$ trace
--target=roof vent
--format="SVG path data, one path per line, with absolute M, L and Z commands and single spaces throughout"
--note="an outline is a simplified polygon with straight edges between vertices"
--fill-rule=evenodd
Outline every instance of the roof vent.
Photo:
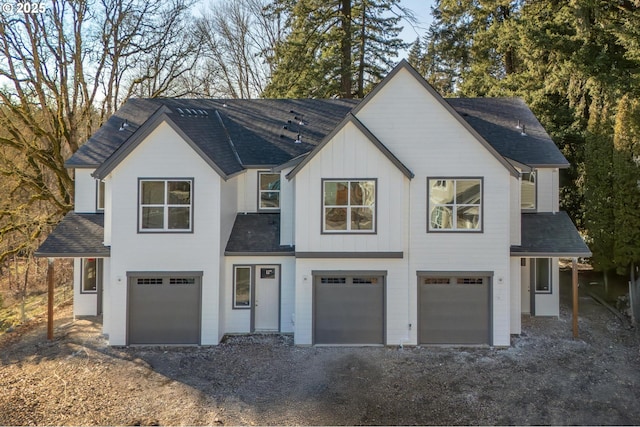
M 301 136 L 302 135 L 298 134 L 295 141 L 293 142 L 296 144 L 298 144 L 302 143 Z
M 521 129 L 521 135 L 523 136 L 527 136 L 526 129 L 524 124 L 522 124 Z
M 123 131 L 124 130 L 128 127 L 130 126 L 127 119 L 125 119 L 123 123 L 121 125 L 119 129 L 119 131 Z
M 516 129 L 522 129 L 522 126 L 520 120 L 518 120 L 516 125 Z

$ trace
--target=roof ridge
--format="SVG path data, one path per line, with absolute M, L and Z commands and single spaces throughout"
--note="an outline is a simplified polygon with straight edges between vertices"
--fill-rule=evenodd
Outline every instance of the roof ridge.
M 232 151 L 236 159 L 241 166 L 243 166 L 243 163 L 235 146 L 229 132 L 222 119 L 220 112 L 216 109 L 215 108 L 215 113 L 218 120 L 227 137 L 227 140 Z

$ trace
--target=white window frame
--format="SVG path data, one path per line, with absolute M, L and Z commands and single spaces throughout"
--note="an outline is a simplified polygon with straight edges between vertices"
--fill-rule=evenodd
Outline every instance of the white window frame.
M 138 233 L 189 233 L 193 232 L 193 208 L 194 182 L 193 178 L 140 178 L 138 184 Z M 189 204 L 168 204 L 168 187 L 170 182 L 188 182 L 190 191 L 189 200 Z M 164 185 L 164 202 L 161 204 L 143 204 L 142 198 L 143 194 L 142 185 L 149 182 L 162 182 Z M 143 208 L 150 207 L 163 208 L 163 228 L 143 228 Z M 189 228 L 169 228 L 169 208 L 189 208 Z
M 251 309 L 252 307 L 253 270 L 253 266 L 249 265 L 233 265 L 233 276 L 232 309 Z M 237 273 L 239 269 L 249 269 L 249 287 L 248 304 L 239 305 L 236 300 L 237 292 Z
M 280 211 L 281 195 L 281 190 L 279 187 L 277 190 L 271 189 L 262 190 L 261 186 L 261 175 L 277 175 L 280 182 L 280 174 L 268 171 L 258 171 L 257 183 L 258 191 L 258 210 L 263 211 Z M 272 207 L 262 206 L 262 193 L 277 193 L 277 207 Z
M 481 177 L 427 177 L 427 231 L 438 233 L 482 233 L 484 228 L 484 206 L 483 202 L 484 196 L 484 179 Z M 478 181 L 480 186 L 480 198 L 479 203 L 470 204 L 466 203 L 456 203 L 455 198 L 452 203 L 440 204 L 433 204 L 431 200 L 432 181 L 438 187 L 446 188 L 448 180 L 452 182 L 454 186 L 453 190 L 454 198 L 457 192 L 457 185 L 458 181 Z M 458 228 L 457 223 L 457 212 L 460 207 L 478 207 L 478 228 Z M 452 228 L 437 228 L 432 226 L 432 211 L 439 206 L 451 208 L 452 216 Z
M 321 193 L 322 201 L 322 211 L 321 215 L 322 219 L 321 230 L 322 234 L 377 234 L 377 178 L 363 178 L 335 179 L 331 179 L 322 179 L 322 189 Z M 355 182 L 369 182 L 373 183 L 374 193 L 373 205 L 351 205 L 351 184 Z M 325 205 L 325 185 L 332 182 L 342 182 L 347 184 L 348 191 L 347 198 L 347 204 L 343 205 Z M 353 208 L 370 208 L 372 211 L 372 229 L 351 229 L 351 216 Z M 330 230 L 326 228 L 326 214 L 327 208 L 346 209 L 347 213 L 346 218 L 346 230 Z

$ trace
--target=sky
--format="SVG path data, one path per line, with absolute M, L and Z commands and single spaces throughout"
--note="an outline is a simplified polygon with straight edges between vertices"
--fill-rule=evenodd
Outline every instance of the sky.
M 419 37 L 422 37 L 426 32 L 432 20 L 431 15 L 431 7 L 435 0 L 401 0 L 401 5 L 412 10 L 413 11 L 418 22 L 412 26 L 409 23 L 403 22 L 404 29 L 400 35 L 405 42 L 412 43 Z

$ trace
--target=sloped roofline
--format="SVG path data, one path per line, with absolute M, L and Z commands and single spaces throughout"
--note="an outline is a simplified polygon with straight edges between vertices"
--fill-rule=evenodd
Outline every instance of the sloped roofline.
M 397 74 L 403 69 L 409 72 L 440 104 L 449 113 L 477 140 L 509 171 L 511 175 L 518 177 L 519 173 L 506 158 L 505 158 L 486 140 L 440 95 L 413 66 L 411 66 L 407 60 L 402 59 L 390 73 L 350 112 L 355 115 L 367 105 L 394 77 Z
M 407 178 L 412 179 L 415 175 L 360 121 L 354 114 L 350 112 L 345 117 L 339 125 L 328 135 L 285 176 L 290 180 L 303 168 L 308 164 L 315 155 L 323 149 L 326 144 L 330 141 L 343 129 L 350 123 L 356 126 L 356 128 L 366 136 L 368 140 L 381 151 Z
M 244 169 L 232 174 L 227 174 L 208 156 L 203 151 L 167 114 L 172 111 L 167 107 L 163 105 L 142 125 L 101 165 L 91 175 L 97 179 L 103 179 L 107 176 L 126 158 L 162 123 L 167 123 L 200 157 L 226 181 L 230 178 L 243 172 Z

